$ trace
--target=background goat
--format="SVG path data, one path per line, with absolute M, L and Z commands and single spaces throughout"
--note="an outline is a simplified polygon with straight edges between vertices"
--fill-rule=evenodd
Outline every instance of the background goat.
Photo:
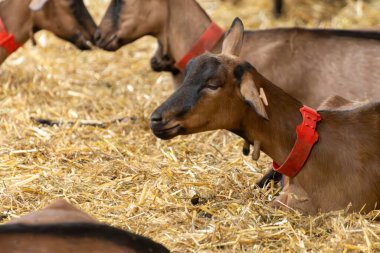
M 86 8 L 82 0 L 5 0 L 0 3 L 0 17 L 3 21 L 5 27 L 9 33 L 14 35 L 16 42 L 20 45 L 24 44 L 28 39 L 32 38 L 34 32 L 43 29 L 49 30 L 57 36 L 74 44 L 80 49 L 89 49 L 88 41 L 93 41 L 93 34 L 95 33 L 97 26 Z M 1 63 L 10 55 L 4 48 L 0 48 L 0 63 Z

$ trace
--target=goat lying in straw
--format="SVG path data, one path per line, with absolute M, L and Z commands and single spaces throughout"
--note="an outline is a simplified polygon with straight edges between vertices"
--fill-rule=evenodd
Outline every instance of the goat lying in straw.
M 294 171 L 285 180 L 285 185 L 281 193 L 272 204 L 277 207 L 289 207 L 308 214 L 343 209 L 351 203 L 351 211 L 369 211 L 375 209 L 380 200 L 380 103 L 373 103 L 349 109 L 327 109 L 316 112 L 310 109 L 315 114 L 309 120 L 310 114 L 301 115 L 300 110 L 303 106 L 301 102 L 292 97 L 266 79 L 251 65 L 238 57 L 241 49 L 244 36 L 243 22 L 236 18 L 223 43 L 222 55 L 206 54 L 191 61 L 187 67 L 184 83 L 160 106 L 151 115 L 151 128 L 155 135 L 163 139 L 169 139 L 181 134 L 188 134 L 219 129 L 226 129 L 244 138 L 271 157 L 279 165 L 290 159 L 298 163 L 300 172 Z M 297 140 L 296 127 L 304 120 L 307 129 L 312 130 L 313 141 L 302 161 L 288 156 Z M 319 134 L 319 140 L 313 145 Z M 306 149 L 300 149 L 301 154 Z M 330 107 L 335 103 L 329 102 Z
M 34 253 L 53 252 L 57 253 L 90 252 L 127 253 L 170 252 L 165 247 L 147 238 L 100 223 L 96 220 L 67 202 L 63 200 L 58 200 L 44 209 L 38 211 L 22 217 L 0 227 L 0 252 L 15 253 L 23 252 Z
M 380 99 L 380 87 L 378 83 L 380 72 L 376 70 L 380 63 L 380 32 L 350 30 L 320 29 L 281 28 L 279 29 L 253 30 L 244 32 L 244 40 L 240 55 L 245 60 L 252 64 L 267 78 L 295 98 L 310 106 L 315 107 L 319 105 L 327 98 L 333 94 L 339 94 L 346 98 L 353 99 L 376 101 Z M 220 52 L 222 45 L 224 31 L 218 28 L 214 22 L 196 0 L 177 1 L 173 0 L 154 0 L 146 1 L 124 0 L 111 0 L 95 36 L 97 45 L 106 50 L 114 51 L 146 35 L 152 35 L 157 39 L 158 48 L 151 61 L 151 68 L 156 71 L 170 71 L 173 75 L 175 86 L 178 87 L 183 81 L 183 70 L 190 59 L 206 51 L 214 52 Z M 270 178 L 279 179 L 280 174 L 270 173 L 256 184 L 262 188 Z M 251 142 L 245 141 L 244 153 L 249 155 Z M 275 0 L 276 8 L 281 9 L 282 1 Z M 259 151 L 253 151 L 253 158 L 256 159 Z

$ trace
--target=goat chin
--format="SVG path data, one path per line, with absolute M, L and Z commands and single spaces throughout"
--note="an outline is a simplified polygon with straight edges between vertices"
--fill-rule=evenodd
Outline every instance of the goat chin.
M 160 128 L 152 126 L 152 130 L 155 136 L 159 138 L 164 140 L 168 140 L 173 138 L 181 134 L 183 134 L 183 128 L 179 125 L 175 125 L 175 126 L 168 128 Z
M 73 37 L 69 39 L 70 42 L 75 45 L 78 49 L 83 50 L 88 50 L 92 49 L 92 45 L 90 41 L 86 39 L 84 35 L 80 33 L 77 34 L 73 36 Z

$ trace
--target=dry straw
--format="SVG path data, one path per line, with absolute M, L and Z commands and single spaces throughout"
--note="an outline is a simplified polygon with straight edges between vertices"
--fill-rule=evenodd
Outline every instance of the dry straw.
M 241 155 L 242 140 L 229 133 L 220 131 L 176 138 L 170 141 L 161 141 L 152 135 L 148 126 L 148 118 L 153 109 L 172 92 L 171 78 L 166 74 L 151 73 L 148 60 L 155 48 L 154 39 L 145 38 L 114 53 L 100 51 L 81 52 L 44 31 L 37 35 L 38 47 L 32 47 L 30 42 L 5 62 L 0 71 L 0 179 L 0 215 L 3 222 L 45 206 L 53 199 L 66 198 L 101 221 L 148 236 L 170 248 L 174 252 L 257 252 L 288 251 L 295 252 L 312 251 L 317 252 L 380 251 L 380 224 L 374 220 L 379 213 L 375 212 L 368 215 L 346 214 L 342 211 L 313 217 L 305 217 L 291 211 L 287 212 L 271 210 L 267 205 L 278 189 L 272 186 L 262 192 L 252 187 L 271 161 L 263 155 L 258 164 Z M 218 23 L 227 28 L 234 16 L 241 16 L 248 28 L 265 28 L 277 26 L 294 26 L 352 28 L 376 28 L 380 23 L 380 3 L 376 0 L 360 1 L 286 0 L 286 16 L 278 20 L 272 18 L 270 0 L 243 0 L 234 5 L 230 1 L 204 0 L 200 2 Z M 92 0 L 86 2 L 97 21 L 105 10 L 108 1 Z M 31 117 L 52 119 L 61 122 L 71 121 L 71 124 L 60 124 L 50 127 L 37 125 Z M 103 127 L 80 126 L 83 120 L 94 120 L 106 123 Z

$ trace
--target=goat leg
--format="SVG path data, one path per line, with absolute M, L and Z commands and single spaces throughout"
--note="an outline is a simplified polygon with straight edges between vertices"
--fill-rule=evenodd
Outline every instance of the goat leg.
M 264 175 L 256 184 L 258 187 L 263 188 L 272 180 L 276 183 L 280 182 L 282 178 L 282 174 L 279 173 L 271 169 L 271 170 Z M 255 140 L 254 143 L 254 150 L 252 154 L 252 159 L 256 161 L 259 159 L 261 150 L 261 142 Z M 249 155 L 250 151 L 250 144 L 246 139 L 243 146 L 243 153 L 245 156 Z
M 256 184 L 259 188 L 263 188 L 270 183 L 271 179 L 272 180 L 276 183 L 280 182 L 282 178 L 282 174 L 279 173 L 271 169 L 271 170 L 268 171 Z

